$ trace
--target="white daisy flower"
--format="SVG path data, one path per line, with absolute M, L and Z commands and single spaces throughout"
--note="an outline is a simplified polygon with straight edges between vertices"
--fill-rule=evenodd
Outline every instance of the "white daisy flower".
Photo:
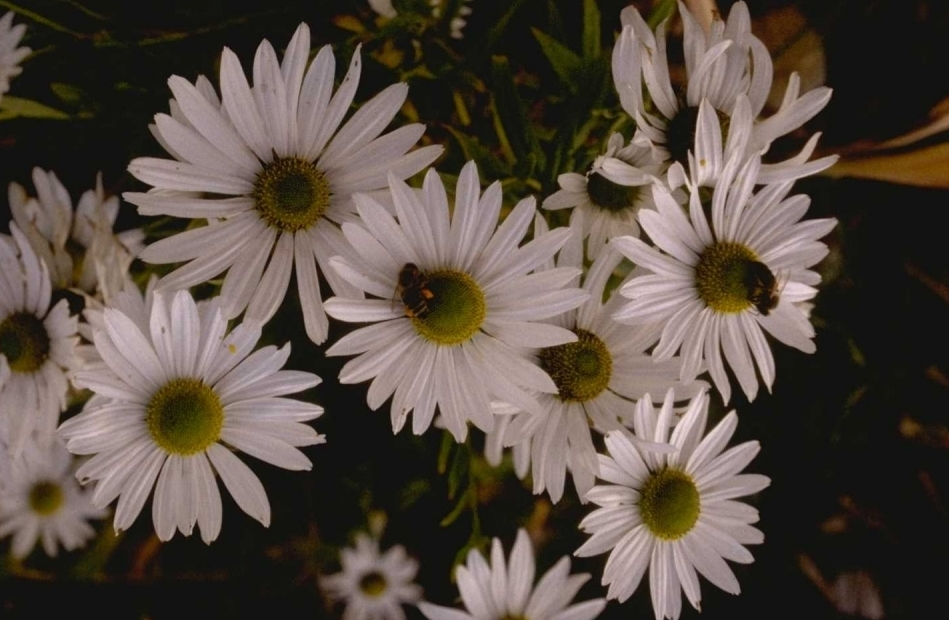
M 346 322 L 374 322 L 343 337 L 328 350 L 326 355 L 358 355 L 343 366 L 339 381 L 349 384 L 372 379 L 366 400 L 376 410 L 392 395 L 391 418 L 394 433 L 400 430 L 413 409 L 413 431 L 418 435 L 430 427 L 437 405 L 451 434 L 460 442 L 466 437 L 468 420 L 487 433 L 494 428 L 490 400 L 504 401 L 538 414 L 543 410 L 529 391 L 556 392 L 556 386 L 525 348 L 551 346 L 577 340 L 573 332 L 539 321 L 578 306 L 588 295 L 580 289 L 565 287 L 580 272 L 573 268 L 557 268 L 534 274 L 529 273 L 554 255 L 571 234 L 567 227 L 549 232 L 518 248 L 536 211 L 533 199 L 522 200 L 495 231 L 502 203 L 500 183 L 491 184 L 481 197 L 475 162 L 468 162 L 459 176 L 453 213 L 438 173 L 429 169 L 420 194 L 393 175 L 389 180 L 398 221 L 370 197 L 356 195 L 356 203 L 363 223 L 344 223 L 343 230 L 357 258 L 335 258 L 332 263 L 342 277 L 374 298 L 334 298 L 327 301 L 327 313 Z
M 581 232 L 584 239 L 588 238 L 587 254 L 592 258 L 596 258 L 608 242 L 616 236 L 627 235 L 639 236 L 637 214 L 641 208 L 654 208 L 650 185 L 658 180 L 662 166 L 653 148 L 642 140 L 639 132 L 626 146 L 620 133 L 610 135 L 605 152 L 597 158 L 586 174 L 566 173 L 558 176 L 559 190 L 543 201 L 543 208 L 549 210 L 572 208 L 569 226 Z
M 206 78 L 194 85 L 177 75 L 168 80 L 174 96 L 172 115 L 156 114 L 155 134 L 175 159 L 135 158 L 128 171 L 156 189 L 147 193 L 126 193 L 123 197 L 139 207 L 139 214 L 208 219 L 208 225 L 171 236 L 147 247 L 139 257 L 152 264 L 190 261 L 161 280 L 160 289 L 184 288 L 209 280 L 227 270 L 221 293 L 223 316 L 233 318 L 246 309 L 245 318 L 266 323 L 278 309 L 288 289 L 291 271 L 295 273 L 306 332 L 316 344 L 326 340 L 328 326 L 318 282 L 317 263 L 335 293 L 356 296 L 356 290 L 327 267 L 329 258 L 345 250 L 338 224 L 354 218 L 353 193 L 384 189 L 388 173 L 404 180 L 430 164 L 443 150 L 436 145 L 407 152 L 425 132 L 422 124 L 410 124 L 380 135 L 397 114 L 407 95 L 407 84 L 392 85 L 360 107 L 343 126 L 339 125 L 352 104 L 361 69 L 360 52 L 355 52 L 348 72 L 333 95 L 335 60 L 330 46 L 321 48 L 307 70 L 310 41 L 309 29 L 302 23 L 292 38 L 281 64 L 268 40 L 259 45 L 253 68 L 254 86 L 249 85 L 236 54 L 225 47 L 221 62 L 221 101 Z
M 4 484 L 0 485 L 0 538 L 12 535 L 11 554 L 17 558 L 24 558 L 31 552 L 38 539 L 47 556 L 55 557 L 60 547 L 68 551 L 80 548 L 96 533 L 87 521 L 104 518 L 106 512 L 91 503 L 91 491 L 83 492 L 75 480 L 71 456 L 58 440 L 45 445 L 32 442 L 26 446 L 20 458 L 0 464 Z
M 414 583 L 418 568 L 418 562 L 407 555 L 404 546 L 396 545 L 381 553 L 378 541 L 361 532 L 356 538 L 355 547 L 343 549 L 340 554 L 341 572 L 319 578 L 320 586 L 331 600 L 344 602 L 343 620 L 406 620 L 403 604 L 414 605 L 422 597 L 422 589 Z
M 753 193 L 760 160 L 753 158 L 740 166 L 728 165 L 711 199 L 711 220 L 707 216 L 698 190 L 691 193 L 688 214 L 666 194 L 658 189 L 655 194 L 658 210 L 641 213 L 640 223 L 657 247 L 651 247 L 633 237 L 616 238 L 614 245 L 635 263 L 653 273 L 632 278 L 620 290 L 630 300 L 613 318 L 633 324 L 663 323 L 662 334 L 652 356 L 661 362 L 681 350 L 682 363 L 680 379 L 692 380 L 706 363 L 713 382 L 727 404 L 730 398 L 730 386 L 723 360 L 727 360 L 749 400 L 754 400 L 758 389 L 756 367 L 769 391 L 775 378 L 775 364 L 764 331 L 784 343 L 807 353 L 814 352 L 814 330 L 801 303 L 815 297 L 820 275 L 809 269 L 828 253 L 827 246 L 817 240 L 829 233 L 837 223 L 833 218 L 800 221 L 810 204 L 807 195 L 787 196 L 792 183 L 770 184 Z
M 598 598 L 571 605 L 572 600 L 584 583 L 590 578 L 589 574 L 570 574 L 570 557 L 564 556 L 542 576 L 534 588 L 535 560 L 529 537 L 524 529 L 519 529 L 515 543 L 507 563 L 499 539 L 493 538 L 489 564 L 480 552 L 474 549 L 469 551 L 465 566 L 458 566 L 455 575 L 466 612 L 425 602 L 419 602 L 419 610 L 430 620 L 503 620 L 516 618 L 523 620 L 594 620 L 606 606 L 606 599 Z
M 704 385 L 701 381 L 685 386 L 679 381 L 681 361 L 675 357 L 658 363 L 644 351 L 658 340 L 659 329 L 650 325 L 624 325 L 613 320 L 612 316 L 626 300 L 614 294 L 604 303 L 604 291 L 610 277 L 623 257 L 610 246 L 592 264 L 583 281 L 583 289 L 591 295 L 584 305 L 547 320 L 577 335 L 577 341 L 540 349 L 538 353 L 541 367 L 552 377 L 558 389 L 557 393 L 536 395 L 544 411 L 541 415 L 518 411 L 505 429 L 504 444 L 517 446 L 525 441 L 529 448 L 534 493 L 548 492 L 552 502 L 558 502 L 563 495 L 566 471 L 570 471 L 580 499 L 593 487 L 598 469 L 596 449 L 593 442 L 593 431 L 601 433 L 619 429 L 632 422 L 633 402 L 648 393 L 661 394 L 673 387 L 683 400 L 693 395 Z M 583 264 L 581 243 L 576 235 L 560 251 L 557 264 L 561 267 L 579 267 Z M 537 234 L 546 233 L 546 224 L 538 217 Z
M 10 223 L 12 238 L 0 238 L 0 417 L 6 418 L 9 447 L 13 457 L 18 457 L 29 439 L 35 434 L 43 443 L 53 438 L 60 413 L 66 408 L 69 385 L 67 375 L 80 365 L 76 350 L 79 339 L 77 317 L 70 314 L 67 300 L 62 299 L 51 307 L 51 284 L 47 267 L 39 258 L 15 223 Z
M 32 198 L 18 183 L 11 183 L 8 190 L 9 203 L 14 220 L 29 240 L 34 250 L 49 267 L 53 289 L 75 288 L 87 294 L 100 293 L 107 301 L 124 286 L 132 259 L 143 247 L 144 234 L 141 228 L 114 234 L 113 227 L 118 214 L 119 200 L 117 196 L 105 197 L 101 175 L 97 175 L 96 188 L 85 192 L 74 209 L 68 192 L 54 173 L 35 168 L 32 174 L 37 196 Z
M 471 15 L 472 9 L 466 4 L 471 0 L 460 0 L 454 13 L 449 16 L 449 34 L 453 39 L 463 39 L 463 30 L 467 23 L 466 18 Z M 446 5 L 451 6 L 451 2 L 444 0 L 429 0 L 432 16 L 436 19 L 441 19 L 443 16 L 443 7 Z
M 687 166 L 687 152 L 693 147 L 700 104 L 704 98 L 711 104 L 723 128 L 727 128 L 739 96 L 748 97 L 752 119 L 761 115 L 771 89 L 773 68 L 769 52 L 762 42 L 751 33 L 750 15 L 744 1 L 733 4 L 726 22 L 716 18 L 707 34 L 680 1 L 679 7 L 684 27 L 683 47 L 687 84 L 680 94 L 672 84 L 666 51 L 666 22 L 662 23 L 654 35 L 634 6 L 627 7 L 621 14 L 623 31 L 613 51 L 612 64 L 614 81 L 624 110 L 636 120 L 637 126 L 671 160 Z M 780 110 L 755 124 L 749 142 L 749 156 L 767 149 L 773 140 L 801 126 L 825 107 L 831 96 L 831 88 L 821 87 L 800 96 L 800 80 L 796 73 L 791 76 Z M 805 162 L 816 147 L 816 135 L 801 154 Z M 648 112 L 643 94 L 643 84 L 658 115 Z
M 829 586 L 828 593 L 833 604 L 841 614 L 866 618 L 870 620 L 881 620 L 885 615 L 884 608 L 879 591 L 871 575 L 865 570 L 842 571 Z
M 621 430 L 605 436 L 609 456 L 599 456 L 600 478 L 610 484 L 594 486 L 586 498 L 599 506 L 581 521 L 579 528 L 592 536 L 574 554 L 582 558 L 610 551 L 601 583 L 609 586 L 607 598 L 624 602 L 637 589 L 648 567 L 652 604 L 657 620 L 678 618 L 681 610 L 680 588 L 697 610 L 701 599 L 697 572 L 725 591 L 736 595 L 740 589 L 735 575 L 724 560 L 748 564 L 754 559 L 743 545 L 763 543 L 763 534 L 750 524 L 758 521 L 758 511 L 734 499 L 755 493 L 767 487 L 771 480 L 760 474 L 738 474 L 759 452 L 758 441 L 746 442 L 722 452 L 737 427 L 737 416 L 733 410 L 704 437 L 709 399 L 705 392 L 696 397 L 669 437 L 675 418 L 670 390 L 658 416 L 648 395 L 637 403 L 635 438 L 673 446 L 672 452 L 660 452 L 627 437 Z
M 33 51 L 27 47 L 18 47 L 18 46 L 26 30 L 25 24 L 12 25 L 14 15 L 13 11 L 9 11 L 0 18 L 0 101 L 4 93 L 8 92 L 10 88 L 10 80 L 21 73 L 22 69 L 19 65 L 25 57 Z
M 104 363 L 76 373 L 75 383 L 96 392 L 81 414 L 64 422 L 59 429 L 68 449 L 75 454 L 95 455 L 76 471 L 81 483 L 98 480 L 92 501 L 103 508 L 118 497 L 114 523 L 116 532 L 130 527 L 155 487 L 151 513 L 158 538 L 169 541 L 177 529 L 188 537 L 197 522 L 204 542 L 211 543 L 219 534 L 223 513 L 215 472 L 243 511 L 268 526 L 271 511 L 263 485 L 252 471 L 231 450 L 239 450 L 287 470 L 310 470 L 311 462 L 297 447 L 322 443 L 324 438 L 303 422 L 317 418 L 324 410 L 315 404 L 289 399 L 284 396 L 316 386 L 321 380 L 309 372 L 280 370 L 290 355 L 290 346 L 268 346 L 251 353 L 260 335 L 259 327 L 242 324 L 227 333 L 227 323 L 215 301 L 199 307 L 187 291 L 178 291 L 170 300 L 158 293 L 148 300 L 122 293 L 115 308 L 105 308 L 102 327 L 94 331 L 95 344 Z

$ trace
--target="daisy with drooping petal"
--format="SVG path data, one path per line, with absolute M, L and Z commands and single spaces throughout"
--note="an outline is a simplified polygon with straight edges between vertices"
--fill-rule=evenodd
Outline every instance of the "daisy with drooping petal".
M 608 246 L 592 265 L 583 280 L 583 287 L 591 296 L 579 308 L 563 313 L 547 321 L 577 334 L 577 341 L 540 349 L 538 355 L 541 367 L 551 376 L 558 389 L 555 394 L 538 394 L 537 399 L 545 410 L 541 415 L 515 411 L 514 419 L 505 427 L 504 444 L 516 446 L 523 442 L 528 443 L 534 493 L 548 492 L 552 502 L 558 502 L 563 495 L 566 471 L 570 471 L 580 499 L 593 487 L 598 469 L 596 449 L 593 442 L 593 431 L 603 433 L 621 428 L 632 421 L 633 402 L 648 393 L 664 393 L 671 387 L 684 399 L 695 394 L 704 383 L 683 384 L 679 381 L 681 361 L 676 357 L 657 363 L 645 351 L 657 341 L 660 332 L 655 326 L 619 324 L 611 317 L 625 300 L 614 294 L 604 303 L 603 298 L 607 282 L 623 257 Z M 575 234 L 559 253 L 557 265 L 561 267 L 579 267 L 583 265 L 582 244 Z M 546 223 L 538 217 L 536 234 L 546 233 Z
M 693 399 L 682 419 L 676 424 L 671 390 L 657 415 L 649 395 L 638 401 L 635 418 L 635 441 L 619 430 L 606 435 L 607 456 L 599 456 L 600 478 L 609 484 L 595 486 L 587 495 L 588 500 L 600 506 L 581 521 L 579 528 L 592 536 L 574 553 L 582 558 L 610 551 L 601 583 L 609 586 L 607 598 L 624 602 L 637 589 L 648 567 L 652 604 L 657 620 L 680 617 L 682 591 L 697 610 L 700 602 L 698 573 L 728 593 L 739 593 L 737 578 L 724 560 L 742 563 L 754 561 L 744 545 L 763 543 L 763 534 L 750 524 L 758 522 L 758 511 L 734 499 L 762 491 L 771 481 L 764 475 L 739 473 L 759 452 L 759 442 L 752 441 L 724 450 L 737 426 L 737 416 L 733 410 L 706 435 L 708 396 L 703 392 Z M 655 451 L 641 440 L 672 446 L 672 451 Z
M 712 107 L 725 134 L 739 96 L 747 96 L 753 120 L 760 117 L 771 89 L 773 69 L 769 52 L 762 42 L 751 33 L 750 15 L 744 2 L 735 2 L 726 21 L 714 19 L 707 34 L 680 1 L 679 10 L 684 28 L 683 48 L 687 81 L 682 93 L 672 85 L 666 48 L 666 22 L 662 23 L 654 35 L 635 7 L 627 7 L 621 14 L 623 31 L 613 51 L 612 64 L 614 81 L 623 109 L 634 118 L 638 127 L 669 161 L 688 166 L 687 152 L 694 149 L 700 102 L 707 100 Z M 767 150 L 773 140 L 798 128 L 824 108 L 831 97 L 831 89 L 822 86 L 800 96 L 800 80 L 796 73 L 791 76 L 782 105 L 776 113 L 755 123 L 748 144 L 747 157 Z M 807 160 L 816 148 L 816 134 L 796 159 Z M 658 115 L 648 112 L 643 93 L 644 84 Z M 825 166 L 833 164 L 834 157 Z
M 310 46 L 309 28 L 302 23 L 295 33 L 280 64 L 270 43 L 265 40 L 258 48 L 254 63 L 254 86 L 249 85 L 236 54 L 225 47 L 221 62 L 221 100 L 205 78 L 195 85 L 175 75 L 168 82 L 175 97 L 171 115 L 156 114 L 155 134 L 175 159 L 137 158 L 129 166 L 130 173 L 160 191 L 124 194 L 143 214 L 208 219 L 208 225 L 177 234 L 146 247 L 140 258 L 151 263 L 189 262 L 162 279 L 160 289 L 184 288 L 209 280 L 227 270 L 221 293 L 223 316 L 233 318 L 246 309 L 245 318 L 263 323 L 273 316 L 286 294 L 293 270 L 308 336 L 316 343 L 325 341 L 328 325 L 319 288 L 317 263 L 335 293 L 356 296 L 356 290 L 327 267 L 329 258 L 346 250 L 338 224 L 354 218 L 353 193 L 384 189 L 388 173 L 404 180 L 430 164 L 443 150 L 437 145 L 408 152 L 424 133 L 424 125 L 412 124 L 381 134 L 398 112 L 407 95 L 407 84 L 392 85 L 363 105 L 340 127 L 352 103 L 362 67 L 358 49 L 339 88 L 333 93 L 335 60 L 330 46 L 323 46 L 307 69 Z
M 82 491 L 73 475 L 72 457 L 59 441 L 43 445 L 31 441 L 25 448 L 20 458 L 0 464 L 0 477 L 4 481 L 0 486 L 0 538 L 12 535 L 11 553 L 17 558 L 25 558 L 39 539 L 46 556 L 55 557 L 60 547 L 68 551 L 82 547 L 96 533 L 87 521 L 104 518 L 106 512 L 91 503 L 91 491 Z
M 10 223 L 12 238 L 0 237 L 0 417 L 6 418 L 8 446 L 14 458 L 18 457 L 26 443 L 34 436 L 43 443 L 53 440 L 60 413 L 66 408 L 69 385 L 67 375 L 81 364 L 76 352 L 78 340 L 78 317 L 70 315 L 68 302 L 64 298 L 51 307 L 51 284 L 47 267 L 39 258 L 15 223 Z
M 588 238 L 587 254 L 595 259 L 611 239 L 621 235 L 640 235 L 636 215 L 640 209 L 654 207 L 649 186 L 656 181 L 661 171 L 661 164 L 650 145 L 639 139 L 642 134 L 637 134 L 626 146 L 619 132 L 610 136 L 605 152 L 597 158 L 586 174 L 566 173 L 558 176 L 559 190 L 547 198 L 542 205 L 544 209 L 553 210 L 571 208 L 570 226 L 582 232 L 583 238 Z
M 355 547 L 342 549 L 340 556 L 341 572 L 319 578 L 320 586 L 331 600 L 344 602 L 343 620 L 406 620 L 402 604 L 413 605 L 422 597 L 422 589 L 414 583 L 418 568 L 418 562 L 407 555 L 404 546 L 396 545 L 381 553 L 378 541 L 361 532 L 356 538 Z
M 10 80 L 21 73 L 22 69 L 19 65 L 24 58 L 31 53 L 31 49 L 26 47 L 18 47 L 26 29 L 25 24 L 12 25 L 14 13 L 8 10 L 0 20 L 0 100 L 10 87 Z
M 788 197 L 791 182 L 770 184 L 754 192 L 760 159 L 753 158 L 742 165 L 728 165 L 711 198 L 711 219 L 707 217 L 699 191 L 692 189 L 688 214 L 666 194 L 656 189 L 657 211 L 644 212 L 639 219 L 643 228 L 656 245 L 655 249 L 634 237 L 619 237 L 613 244 L 631 260 L 652 273 L 632 278 L 620 290 L 630 301 L 613 316 L 619 321 L 637 324 L 662 323 L 662 335 L 652 354 L 658 360 L 668 359 L 679 350 L 683 361 L 680 378 L 685 382 L 695 377 L 704 363 L 726 404 L 732 394 L 725 368 L 726 360 L 750 401 L 756 397 L 759 383 L 756 368 L 769 391 L 775 378 L 774 360 L 764 331 L 784 343 L 807 353 L 814 352 L 814 330 L 801 303 L 815 297 L 819 274 L 809 269 L 825 256 L 829 248 L 818 240 L 833 229 L 837 221 L 831 218 L 800 221 L 811 202 L 804 194 Z
M 598 616 L 606 605 L 606 599 L 598 598 L 571 605 L 574 596 L 590 577 L 587 573 L 570 575 L 570 557 L 564 556 L 542 576 L 534 588 L 535 560 L 529 537 L 524 529 L 519 529 L 515 543 L 506 563 L 499 538 L 492 539 L 490 566 L 484 557 L 476 548 L 469 551 L 465 566 L 458 566 L 455 575 L 466 612 L 425 602 L 419 602 L 419 608 L 428 620 L 505 620 L 509 619 L 532 620 L 592 620 Z
M 343 366 L 339 381 L 347 384 L 372 379 L 366 400 L 374 410 L 392 396 L 391 417 L 394 433 L 401 429 L 413 409 L 413 431 L 419 435 L 429 427 L 438 408 L 450 433 L 460 442 L 466 437 L 468 420 L 487 433 L 493 428 L 492 400 L 507 402 L 538 414 L 542 409 L 529 391 L 554 392 L 557 388 L 528 352 L 526 347 L 553 346 L 577 339 L 571 331 L 539 321 L 578 306 L 588 296 L 582 290 L 565 286 L 580 273 L 576 268 L 557 268 L 534 274 L 529 273 L 554 255 L 571 234 L 569 228 L 556 229 L 519 247 L 536 212 L 533 199 L 522 200 L 496 229 L 502 202 L 500 183 L 491 184 L 481 196 L 476 164 L 468 162 L 459 176 L 452 215 L 439 174 L 429 169 L 420 194 L 393 175 L 389 181 L 398 221 L 370 197 L 357 195 L 356 202 L 363 223 L 344 223 L 343 231 L 357 259 L 341 257 L 332 261 L 341 276 L 374 298 L 333 298 L 326 302 L 329 315 L 345 322 L 374 322 L 343 337 L 328 350 L 327 355 L 358 355 Z
M 124 286 L 132 259 L 143 247 L 144 234 L 141 228 L 114 234 L 112 229 L 118 215 L 119 201 L 117 196 L 105 197 L 101 175 L 97 175 L 96 188 L 85 192 L 74 209 L 68 192 L 53 172 L 35 168 L 32 175 L 37 197 L 31 197 L 18 183 L 11 183 L 8 190 L 9 201 L 14 220 L 29 240 L 34 250 L 49 267 L 53 289 L 75 288 L 87 294 L 98 293 L 107 301 Z
M 187 537 L 197 523 L 207 544 L 217 537 L 222 523 L 222 506 L 215 475 L 219 476 L 240 509 L 267 526 L 271 509 L 261 481 L 231 450 L 241 451 L 284 469 L 310 470 L 311 462 L 297 447 L 322 443 L 324 438 L 303 422 L 317 418 L 324 411 L 320 406 L 284 397 L 319 384 L 320 378 L 308 372 L 281 370 L 290 355 L 290 346 L 268 346 L 251 353 L 261 333 L 257 325 L 240 324 L 230 331 L 216 301 L 198 306 L 187 291 L 179 291 L 170 298 L 156 292 L 148 301 L 128 293 L 120 294 L 115 308 L 105 308 L 102 318 L 103 326 L 94 330 L 95 345 L 104 362 L 76 374 L 75 383 L 96 393 L 79 415 L 64 422 L 59 429 L 68 449 L 75 454 L 94 455 L 76 471 L 81 482 L 97 480 L 93 501 L 102 508 L 118 497 L 114 523 L 117 532 L 131 527 L 154 488 L 152 516 L 158 538 L 168 541 L 178 529 Z

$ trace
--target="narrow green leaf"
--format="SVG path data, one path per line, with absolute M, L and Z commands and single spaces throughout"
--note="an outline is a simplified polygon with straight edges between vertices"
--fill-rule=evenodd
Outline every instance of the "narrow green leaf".
M 32 100 L 9 96 L 4 96 L 0 102 L 0 111 L 9 113 L 13 117 L 39 118 L 54 119 L 59 120 L 68 119 L 69 115 L 61 111 Z
M 660 23 L 674 14 L 677 8 L 677 4 L 676 0 L 660 0 L 654 7 L 647 20 L 647 23 L 651 29 L 655 29 Z
M 601 41 L 601 16 L 597 4 L 597 0 L 584 0 L 583 7 L 583 54 L 584 58 L 589 59 L 598 58 L 602 52 Z
M 449 514 L 444 517 L 440 522 L 440 526 L 445 527 L 455 522 L 465 511 L 465 509 L 469 507 L 470 503 L 466 493 L 465 495 L 461 496 Z
M 519 95 L 508 59 L 502 56 L 493 56 L 492 61 L 492 106 L 496 114 L 495 125 L 499 140 L 508 142 L 515 161 L 519 162 L 534 153 L 543 168 L 544 154 L 527 114 L 526 108 Z
M 572 93 L 576 93 L 578 89 L 577 77 L 581 66 L 581 58 L 567 47 L 545 33 L 533 27 L 532 31 L 540 46 L 542 51 L 560 78 Z

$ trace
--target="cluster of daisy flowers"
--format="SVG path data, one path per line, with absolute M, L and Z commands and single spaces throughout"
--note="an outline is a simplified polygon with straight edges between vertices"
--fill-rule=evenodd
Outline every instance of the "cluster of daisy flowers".
M 368 384 L 366 400 L 371 409 L 387 408 L 394 434 L 409 424 L 416 435 L 438 424 L 460 443 L 476 428 L 492 464 L 511 448 L 517 473 L 556 503 L 566 494 L 568 472 L 579 500 L 596 506 L 578 525 L 589 536 L 576 555 L 609 554 L 600 580 L 607 597 L 570 605 L 589 575 L 569 575 L 569 558 L 561 559 L 533 588 L 534 558 L 522 530 L 507 562 L 496 538 L 488 560 L 474 550 L 455 574 L 467 612 L 420 602 L 416 565 L 400 546 L 380 555 L 378 540 L 362 537 L 341 558 L 342 572 L 321 580 L 329 599 L 346 601 L 344 618 L 403 620 L 403 604 L 417 604 L 428 619 L 593 620 L 611 598 L 623 602 L 637 590 L 647 570 L 656 619 L 679 617 L 683 598 L 700 607 L 699 575 L 730 594 L 739 592 L 729 563 L 752 562 L 747 545 L 762 543 L 757 510 L 738 500 L 766 488 L 769 478 L 742 472 L 760 448 L 755 441 L 727 447 L 739 420 L 733 411 L 708 431 L 710 385 L 727 404 L 733 375 L 749 400 L 776 381 L 769 337 L 807 353 L 815 350 L 809 313 L 832 219 L 804 220 L 809 198 L 791 193 L 794 181 L 832 165 L 833 157 L 810 161 L 817 135 L 788 161 L 763 163 L 773 141 L 799 128 L 828 103 L 828 88 L 801 94 L 793 76 L 778 111 L 764 113 L 773 68 L 766 48 L 751 32 L 748 11 L 741 1 L 705 31 L 682 5 L 686 83 L 673 85 L 666 50 L 666 22 L 653 32 L 635 9 L 626 8 L 612 58 L 613 79 L 623 111 L 636 126 L 634 135 L 612 134 L 588 170 L 560 175 L 560 189 L 541 202 L 528 196 L 507 210 L 499 181 L 483 187 L 476 162 L 464 164 L 451 193 L 432 165 L 444 149 L 423 142 L 423 124 L 393 125 L 408 97 L 408 86 L 395 83 L 354 107 L 363 64 L 358 47 L 339 81 L 330 45 L 311 54 L 310 29 L 301 23 L 280 57 L 266 39 L 256 50 L 250 80 L 235 52 L 223 49 L 217 89 L 208 77 L 168 79 L 173 98 L 150 129 L 169 157 L 137 157 L 127 170 L 150 189 L 122 195 L 142 215 L 194 220 L 185 229 L 148 244 L 142 231 L 113 232 L 119 199 L 106 198 L 101 179 L 75 206 L 53 172 L 34 171 L 35 198 L 14 182 L 8 191 L 14 219 L 0 245 L 0 535 L 12 534 L 14 555 L 25 556 L 39 538 L 46 553 L 75 548 L 93 534 L 86 520 L 101 517 L 114 502 L 114 530 L 131 528 L 150 499 L 155 534 L 163 541 L 195 531 L 210 544 L 222 531 L 221 483 L 240 509 L 266 526 L 272 513 L 266 491 L 242 454 L 295 472 L 313 467 L 303 449 L 327 440 L 310 425 L 324 410 L 299 394 L 321 383 L 313 372 L 285 369 L 292 344 L 257 346 L 288 294 L 297 295 L 304 332 L 330 356 L 348 356 L 337 381 Z M 129 275 L 134 258 L 151 265 L 177 265 L 160 279 Z M 549 228 L 545 211 L 572 208 L 569 227 Z M 341 338 L 328 343 L 330 318 L 353 326 Z M 198 300 L 189 289 L 220 280 L 216 295 Z M 83 299 L 82 315 L 71 314 L 67 293 Z

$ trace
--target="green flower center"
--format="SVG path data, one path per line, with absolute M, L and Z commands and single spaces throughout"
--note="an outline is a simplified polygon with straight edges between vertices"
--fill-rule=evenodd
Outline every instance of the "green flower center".
M 552 378 L 559 391 L 558 396 L 563 401 L 583 402 L 595 399 L 604 390 L 608 387 L 612 372 L 612 357 L 604 342 L 592 333 L 581 329 L 574 330 L 579 341 L 542 349 L 539 356 L 541 366 Z
M 756 273 L 756 265 L 760 265 L 754 252 L 742 244 L 731 242 L 719 242 L 710 246 L 703 252 L 695 269 L 695 284 L 700 298 L 712 309 L 721 313 L 738 313 L 750 307 L 755 294 L 753 283 Z
M 640 495 L 639 507 L 643 521 L 653 534 L 664 540 L 675 540 L 690 532 L 699 517 L 701 505 L 699 493 L 695 484 L 691 477 L 685 473 L 674 469 L 665 469 L 651 473 L 644 483 Z
M 680 163 L 688 170 L 689 165 L 687 153 L 691 150 L 694 154 L 699 108 L 695 107 L 680 105 L 680 109 L 673 118 L 669 120 L 666 129 L 666 146 L 670 153 L 671 160 Z M 716 109 L 715 111 L 720 124 L 723 145 L 726 141 L 730 124 L 730 117 Z
M 611 181 L 597 171 L 587 177 L 587 192 L 592 202 L 602 209 L 613 213 L 617 213 L 632 207 L 639 198 L 641 188 L 637 186 L 625 186 Z
M 485 319 L 486 307 L 484 293 L 474 279 L 465 273 L 451 270 L 442 270 L 427 274 L 426 286 L 433 296 L 426 301 L 427 311 L 422 317 L 416 316 L 411 319 L 418 333 L 425 338 L 437 344 L 446 346 L 457 345 L 470 339 L 478 330 Z
M 60 508 L 64 501 L 64 495 L 61 487 L 58 483 L 51 481 L 41 481 L 34 484 L 30 490 L 29 495 L 29 503 L 33 512 L 41 516 L 49 516 L 53 514 Z
M 218 440 L 223 423 L 224 411 L 217 394 L 200 380 L 191 378 L 177 378 L 169 381 L 155 392 L 146 407 L 146 419 L 151 436 L 162 449 L 171 454 L 189 455 L 201 452 Z
M 365 573 L 360 579 L 359 586 L 363 593 L 371 597 L 376 597 L 382 595 L 386 590 L 387 586 L 387 582 L 384 575 L 376 571 Z
M 252 195 L 256 203 L 256 207 L 262 218 L 272 227 L 282 231 L 291 232 L 311 228 L 324 215 L 330 204 L 331 189 L 325 175 L 311 162 L 295 158 L 275 158 L 271 163 L 266 165 L 257 177 Z
M 41 319 L 30 313 L 24 312 L 18 312 L 9 316 L 0 323 L 0 354 L 4 355 L 12 371 L 22 373 L 30 373 L 38 371 L 42 365 L 48 358 L 50 351 L 50 339 L 47 331 Z

